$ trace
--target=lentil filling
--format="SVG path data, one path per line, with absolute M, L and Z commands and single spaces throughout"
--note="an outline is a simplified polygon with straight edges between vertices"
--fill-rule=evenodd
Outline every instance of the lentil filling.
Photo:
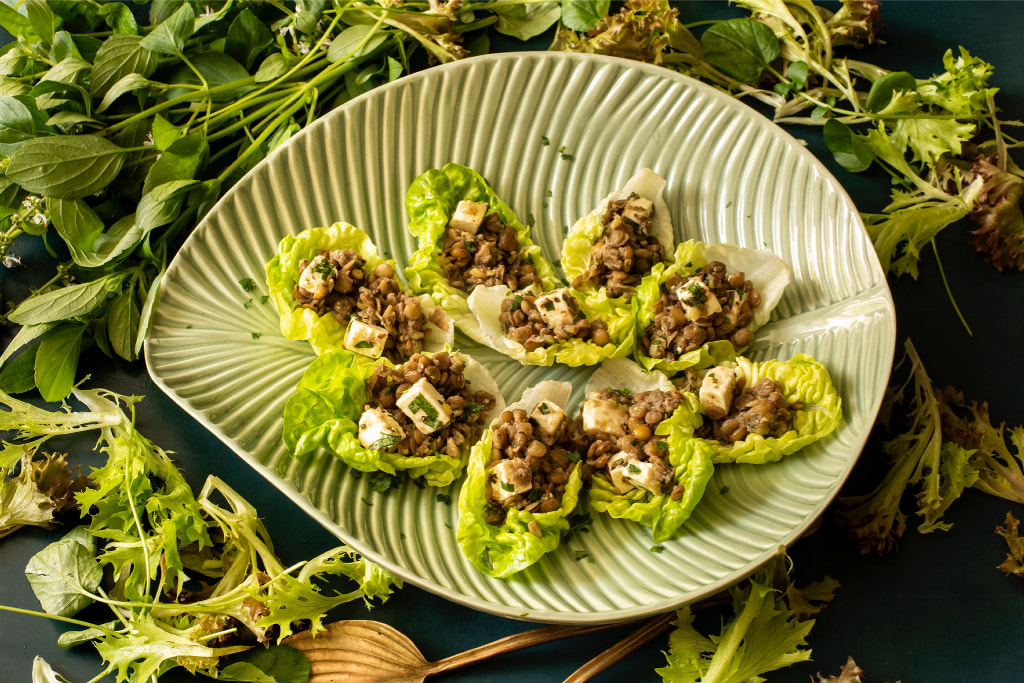
M 497 399 L 487 391 L 474 391 L 464 375 L 465 363 L 461 358 L 443 352 L 432 355 L 416 354 L 401 366 L 391 367 L 383 363 L 377 364 L 371 377 L 366 380 L 368 399 L 363 411 L 381 408 L 401 427 L 402 436 L 390 438 L 380 449 L 406 456 L 430 456 L 437 452 L 459 458 L 461 449 L 475 442 L 483 431 L 485 417 L 494 406 Z M 428 435 L 417 428 L 414 422 L 398 405 L 399 399 L 416 383 L 425 378 L 440 395 L 451 412 L 451 420 Z
M 604 287 L 609 297 L 630 297 L 645 274 L 656 264 L 664 260 L 664 250 L 658 239 L 648 232 L 654 217 L 654 203 L 634 194 L 630 198 L 611 202 L 602 219 L 604 228 L 601 236 L 591 249 L 588 269 L 574 279 L 572 285 L 579 290 L 589 284 L 598 287 Z
M 725 443 L 733 443 L 753 434 L 769 437 L 777 437 L 782 435 L 792 427 L 793 417 L 792 412 L 803 407 L 801 403 L 789 403 L 782 392 L 782 385 L 769 378 L 763 378 L 751 388 L 745 388 L 743 380 L 738 381 L 730 411 L 718 419 L 711 419 L 706 415 L 701 427 L 696 432 L 697 436 Z
M 450 226 L 445 232 L 439 257 L 443 273 L 453 288 L 469 292 L 478 285 L 488 286 L 503 284 L 515 291 L 541 281 L 520 243 L 516 229 L 503 223 L 496 212 L 489 212 L 475 233 Z
M 527 292 L 513 292 L 502 301 L 499 319 L 506 336 L 510 339 L 523 345 L 527 351 L 550 346 L 556 342 L 579 339 L 603 346 L 610 341 L 606 323 L 600 320 L 589 321 L 581 311 L 575 298 L 567 290 L 556 290 L 545 295 L 537 296 Z M 559 303 L 564 301 L 564 311 Z
M 646 328 L 640 341 L 641 349 L 650 357 L 672 361 L 710 341 L 729 340 L 737 349 L 750 345 L 754 336 L 749 327 L 753 320 L 754 310 L 761 305 L 761 294 L 741 270 L 728 274 L 724 263 L 713 261 L 688 278 L 673 273 L 661 286 L 660 298 L 652 304 L 655 319 Z

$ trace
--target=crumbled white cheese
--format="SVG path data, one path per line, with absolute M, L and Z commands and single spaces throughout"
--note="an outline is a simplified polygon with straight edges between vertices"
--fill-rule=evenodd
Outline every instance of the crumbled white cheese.
M 315 256 L 300 274 L 298 281 L 298 287 L 315 299 L 324 298 L 334 287 L 333 275 L 335 270 L 333 265 L 328 260 L 324 254 Z
M 628 200 L 625 205 L 623 211 L 623 218 L 631 221 L 636 224 L 642 224 L 650 218 L 654 212 L 654 205 L 652 201 L 643 197 L 635 197 Z
M 722 310 L 720 302 L 716 296 L 699 277 L 691 277 L 678 286 L 675 293 L 681 304 L 687 319 L 693 321 L 709 318 L 716 313 Z
M 532 474 L 528 464 L 522 459 L 505 459 L 494 465 L 491 471 L 495 476 L 491 483 L 491 498 L 499 502 L 503 502 L 509 498 L 529 491 L 532 487 Z
M 372 358 L 379 358 L 384 350 L 388 334 L 387 330 L 382 327 L 369 324 L 353 317 L 349 322 L 344 341 L 345 348 Z
M 573 296 L 564 288 L 554 290 L 536 298 L 534 304 L 545 324 L 552 328 L 572 325 L 574 321 L 573 314 L 565 297 Z
M 613 399 L 602 399 L 591 396 L 582 402 L 581 413 L 584 433 L 591 434 L 602 432 L 622 437 L 626 432 L 625 428 L 628 418 L 628 410 L 626 406 Z
M 624 493 L 636 487 L 641 488 L 655 495 L 660 495 L 662 491 L 662 482 L 656 477 L 655 464 L 644 461 L 621 450 L 609 459 L 609 474 L 617 493 Z
M 468 200 L 462 200 L 458 204 L 448 224 L 450 228 L 460 230 L 472 234 L 476 233 L 483 221 L 488 209 L 488 204 L 475 202 Z
M 701 384 L 698 395 L 703 412 L 709 419 L 720 419 L 729 413 L 732 406 L 733 396 L 737 380 L 735 369 L 724 366 L 716 366 L 707 372 Z
M 537 431 L 544 442 L 549 444 L 553 442 L 559 428 L 563 422 L 565 417 L 565 413 L 559 406 L 548 400 L 543 400 L 537 404 L 530 416 L 537 427 Z
M 444 402 L 443 398 L 433 385 L 425 378 L 421 378 L 396 400 L 396 404 L 413 422 L 417 429 L 424 434 L 430 434 L 448 424 L 452 417 L 452 408 Z
M 406 437 L 404 431 L 398 422 L 386 411 L 380 408 L 373 407 L 365 410 L 361 415 L 358 426 L 358 436 L 361 444 L 367 449 L 386 450 Z

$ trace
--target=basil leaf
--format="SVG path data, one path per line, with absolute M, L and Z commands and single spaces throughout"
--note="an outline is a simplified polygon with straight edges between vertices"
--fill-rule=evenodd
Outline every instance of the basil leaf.
M 53 43 L 55 33 L 62 23 L 43 0 L 25 0 L 24 5 L 29 23 L 43 42 L 49 46 Z
M 150 323 L 157 296 L 159 292 L 162 281 L 166 273 L 166 263 L 162 263 L 160 271 L 153 280 L 146 292 L 141 310 L 138 333 L 134 345 L 134 351 L 137 356 L 141 352 Z
M 76 324 L 56 327 L 41 338 L 34 364 L 34 375 L 35 383 L 43 399 L 47 401 L 58 401 L 64 399 L 73 388 L 81 347 L 82 338 L 86 328 L 85 325 Z
M 354 59 L 370 54 L 387 40 L 387 35 L 371 26 L 361 24 L 348 27 L 339 34 L 331 43 L 327 52 L 327 62 L 335 63 L 345 58 Z
M 156 228 L 171 222 L 180 215 L 180 207 L 185 195 L 189 189 L 198 184 L 196 180 L 177 180 L 161 184 L 144 194 L 139 202 L 135 220 L 136 227 L 143 235 Z
M 32 589 L 46 613 L 69 618 L 93 602 L 92 598 L 85 594 L 94 592 L 99 585 L 104 572 L 94 556 L 94 552 L 74 538 L 66 537 L 47 546 L 31 558 L 26 567 L 25 572 Z
M 94 112 L 101 113 L 111 106 L 120 96 L 126 93 L 141 89 L 148 89 L 152 87 L 162 85 L 151 81 L 138 73 L 129 73 L 110 87 L 103 97 L 100 104 Z
M 143 187 L 143 193 L 148 193 L 158 186 L 173 181 L 194 179 L 208 156 L 208 147 L 205 136 L 201 129 L 183 137 L 179 137 L 164 148 L 160 158 L 155 161 L 147 174 Z
M 122 167 L 127 151 L 102 137 L 94 135 L 73 135 L 69 136 L 53 136 L 28 140 L 19 147 L 12 156 L 6 172 L 7 178 L 17 183 L 29 192 L 45 196 L 63 198 L 81 198 L 94 194 L 110 184 Z
M 844 123 L 836 119 L 829 119 L 823 127 L 823 136 L 826 144 L 838 164 L 848 171 L 856 173 L 866 170 L 872 163 L 874 155 L 867 144 Z
M 35 325 L 29 325 L 23 326 L 9 343 L 0 358 L 0 365 L 2 365 L 18 350 L 37 339 L 56 326 L 57 322 L 52 322 Z
M 39 345 L 35 344 L 28 348 L 0 370 L 0 390 L 12 395 L 30 391 L 36 387 L 34 376 L 34 367 Z
M 7 316 L 10 321 L 22 325 L 34 325 L 70 319 L 90 313 L 105 301 L 109 293 L 118 290 L 126 274 L 122 273 L 113 273 L 93 281 L 64 287 L 27 298 Z
M 916 91 L 917 85 L 916 79 L 908 72 L 900 71 L 886 74 L 873 82 L 865 102 L 865 107 L 869 112 L 876 113 L 882 111 L 890 102 L 896 92 L 905 92 Z
M 595 28 L 598 22 L 608 14 L 610 7 L 610 0 L 561 0 L 561 21 L 568 28 L 574 31 L 581 32 L 589 31 Z
M 10 96 L 1 96 L 0 101 L 0 143 L 9 144 L 21 143 L 36 136 L 36 119 L 28 105 L 21 100 Z
M 192 64 L 204 78 L 209 88 L 218 88 L 218 92 L 210 94 L 213 102 L 226 102 L 236 99 L 254 88 L 254 80 L 243 66 L 226 54 L 215 52 L 207 52 L 191 56 Z M 192 86 L 201 84 L 194 71 L 186 66 L 176 70 L 171 80 L 172 86 L 167 92 L 167 98 L 173 98 L 193 91 L 195 89 L 179 87 L 186 84 Z M 223 87 L 232 84 L 236 87 L 227 88 Z
M 105 226 L 102 221 L 84 201 L 79 199 L 71 200 L 67 199 L 47 198 L 46 207 L 52 223 L 57 232 L 67 245 L 75 263 L 84 267 L 94 267 L 98 264 L 90 257 L 96 240 L 103 232 Z
M 142 37 L 137 35 L 118 33 L 104 40 L 96 55 L 91 74 L 90 91 L 91 97 L 101 97 L 116 83 L 129 74 L 135 73 L 147 78 L 154 72 L 158 64 L 158 58 L 156 54 L 142 46 Z
M 263 83 L 275 80 L 286 73 L 290 67 L 286 58 L 279 53 L 272 54 L 262 62 L 254 77 L 255 83 Z
M 249 8 L 245 8 L 237 15 L 228 28 L 225 46 L 225 52 L 248 69 L 253 65 L 259 54 L 273 43 L 273 36 L 264 23 Z
M 701 47 L 705 57 L 712 66 L 742 83 L 751 83 L 757 80 L 766 66 L 778 57 L 780 50 L 779 40 L 768 26 L 761 22 L 752 19 L 741 18 L 717 22 L 707 29 L 701 37 Z
M 254 648 L 228 660 L 218 673 L 218 680 L 231 681 L 269 681 L 273 683 L 304 683 L 309 679 L 311 668 L 310 660 L 301 652 L 287 645 L 272 645 L 268 648 Z
M 185 42 L 193 33 L 195 29 L 195 13 L 190 3 L 186 2 L 180 5 L 177 10 L 158 25 L 141 41 L 140 46 L 157 53 L 172 55 L 181 55 Z
M 129 362 L 137 359 L 136 344 L 140 326 L 140 312 L 136 301 L 134 289 L 129 287 L 113 300 L 108 310 L 106 318 L 106 334 L 110 341 L 112 351 Z
M 98 9 L 99 14 L 103 17 L 104 22 L 116 33 L 125 34 L 136 34 L 138 31 L 138 26 L 134 16 L 127 5 L 120 3 L 109 3 L 101 5 Z

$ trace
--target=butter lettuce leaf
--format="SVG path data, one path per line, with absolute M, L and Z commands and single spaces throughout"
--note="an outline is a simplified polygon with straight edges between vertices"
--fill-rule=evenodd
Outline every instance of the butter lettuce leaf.
M 566 484 L 560 508 L 551 512 L 535 513 L 513 508 L 507 510 L 506 518 L 501 526 L 492 525 L 485 521 L 484 512 L 489 503 L 487 492 L 488 484 L 487 465 L 491 462 L 493 430 L 488 428 L 470 452 L 466 478 L 459 496 L 456 535 L 457 542 L 463 553 L 480 572 L 495 578 L 506 578 L 528 567 L 559 546 L 562 535 L 570 528 L 568 518 L 577 506 L 582 485 L 581 466 L 574 467 Z M 544 381 L 525 392 L 522 399 L 507 408 L 522 408 L 530 413 L 541 400 L 547 399 L 565 408 L 572 386 L 564 382 Z M 534 521 L 542 533 L 539 537 L 530 532 L 529 525 Z
M 270 297 L 280 317 L 281 332 L 285 338 L 293 340 L 307 340 L 317 354 L 336 349 L 342 349 L 348 322 L 340 322 L 330 313 L 321 316 L 311 309 L 298 306 L 292 295 L 300 275 L 299 264 L 303 259 L 312 259 L 320 250 L 350 249 L 358 253 L 365 263 L 365 271 L 370 272 L 382 263 L 389 263 L 397 273 L 399 269 L 395 261 L 381 258 L 371 237 L 359 228 L 347 223 L 340 222 L 328 227 L 311 228 L 297 234 L 287 236 L 280 241 L 277 254 L 266 264 L 266 279 Z M 425 352 L 436 352 L 453 343 L 454 327 L 447 321 L 441 321 L 441 326 L 429 321 L 426 327 L 430 330 L 424 342 Z M 429 319 L 435 305 L 429 297 L 421 296 L 420 301 L 423 314 Z
M 283 415 L 283 440 L 290 453 L 298 458 L 320 448 L 327 449 L 352 468 L 365 472 L 383 472 L 394 475 L 403 470 L 412 478 L 422 477 L 430 486 L 447 486 L 462 475 L 465 456 L 456 458 L 442 453 L 425 456 L 405 456 L 380 450 L 365 448 L 358 439 L 358 421 L 368 397 L 364 382 L 373 375 L 374 363 L 364 357 L 345 350 L 326 352 L 315 359 L 303 374 L 294 393 L 286 402 Z M 504 406 L 500 391 L 484 366 L 465 356 L 466 378 L 476 390 L 488 391 L 496 397 L 495 411 Z M 389 363 L 385 358 L 377 362 Z
M 411 255 L 404 273 L 412 291 L 418 294 L 427 293 L 454 321 L 456 326 L 469 337 L 482 344 L 487 344 L 479 325 L 467 302 L 469 293 L 452 287 L 443 272 L 439 258 L 441 247 L 448 223 L 459 202 L 465 200 L 488 203 L 489 211 L 496 211 L 503 223 L 516 229 L 521 247 L 525 247 L 526 256 L 534 266 L 545 291 L 557 288 L 559 284 L 551 265 L 543 255 L 540 246 L 533 243 L 530 234 L 530 228 L 519 220 L 512 209 L 499 197 L 481 175 L 467 167 L 452 162 L 439 169 L 429 169 L 415 178 L 406 193 L 406 209 L 409 219 L 408 229 L 417 241 L 418 249 Z
M 636 326 L 637 341 L 634 354 L 636 361 L 647 370 L 658 370 L 671 376 L 690 368 L 698 369 L 720 364 L 735 357 L 738 353 L 729 340 L 714 340 L 674 360 L 656 359 L 643 352 L 639 340 L 656 316 L 652 306 L 661 297 L 661 287 L 674 273 L 686 278 L 713 261 L 725 263 L 729 273 L 742 271 L 761 293 L 763 303 L 755 310 L 750 329 L 754 331 L 768 322 L 791 279 L 790 269 L 783 260 L 768 250 L 755 250 L 728 244 L 710 244 L 689 240 L 677 246 L 671 263 L 656 264 L 638 286 L 632 302 Z
M 663 196 L 666 181 L 654 171 L 643 168 L 627 181 L 623 188 L 608 195 L 588 214 L 579 219 L 569 230 L 563 242 L 561 265 L 567 279 L 570 283 L 577 277 L 584 274 L 589 267 L 592 248 L 600 238 L 604 230 L 603 218 L 611 202 L 628 199 L 634 193 L 653 202 L 655 210 L 648 233 L 657 238 L 667 256 L 674 248 L 674 234 L 670 212 Z M 607 297 L 602 288 L 589 284 L 578 290 L 586 300 L 599 296 Z M 615 297 L 621 304 L 626 305 L 626 297 Z
M 781 436 L 775 437 L 752 434 L 732 444 L 724 444 L 717 441 L 693 438 L 683 446 L 687 449 L 702 449 L 709 445 L 713 448 L 713 458 L 716 463 L 739 463 L 760 464 L 777 461 L 822 438 L 836 429 L 842 418 L 841 399 L 825 366 L 807 354 L 797 354 L 787 361 L 772 359 L 756 362 L 743 357 L 736 358 L 736 373 L 746 378 L 746 386 L 750 387 L 766 377 L 781 383 L 785 397 L 790 404 L 799 403 L 803 406 L 793 412 L 793 427 Z
M 577 300 L 581 311 L 589 321 L 601 320 L 606 323 L 610 339 L 607 344 L 600 346 L 588 340 L 576 339 L 557 341 L 549 346 L 529 351 L 522 345 L 505 335 L 499 318 L 502 301 L 512 293 L 506 285 L 496 285 L 488 287 L 476 287 L 467 300 L 470 310 L 478 321 L 484 344 L 524 364 L 549 366 L 556 362 L 573 367 L 595 365 L 609 359 L 626 357 L 632 353 L 635 336 L 632 309 L 600 294 L 586 303 L 575 290 L 569 290 Z

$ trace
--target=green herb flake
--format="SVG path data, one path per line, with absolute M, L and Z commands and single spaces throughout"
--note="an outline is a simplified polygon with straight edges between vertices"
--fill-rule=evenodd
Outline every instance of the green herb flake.
M 463 415 L 470 415 L 478 413 L 483 410 L 483 405 L 471 401 L 467 401 L 463 410 Z
M 263 333 L 254 331 L 250 333 L 253 340 L 259 340 Z
M 482 564 L 489 570 L 493 570 L 493 562 L 488 549 L 484 549 L 480 555 L 480 559 Z
M 415 397 L 410 403 L 410 407 L 414 413 L 422 413 L 426 416 L 424 422 L 428 419 L 436 420 L 438 417 L 438 412 L 422 394 Z
M 475 241 L 470 241 L 468 240 L 463 242 L 463 246 L 464 245 L 468 252 L 473 253 L 477 250 L 477 245 Z
M 567 452 L 566 457 L 571 461 L 575 463 L 579 462 L 581 458 L 579 454 L 572 452 Z
M 719 493 L 723 495 L 727 494 L 729 491 L 729 487 L 728 485 L 724 485 L 720 488 Z
M 365 497 L 361 497 L 361 501 L 367 506 L 373 506 L 373 502 L 367 498 Z
M 402 439 L 399 435 L 393 434 L 383 436 L 379 439 L 371 444 L 370 449 L 373 450 L 387 450 L 401 442 Z
M 436 498 L 437 502 L 444 503 L 442 504 L 449 505 L 451 502 L 451 498 L 450 494 L 444 493 L 437 493 Z
M 665 547 L 662 545 L 655 545 L 650 548 L 650 551 L 656 553 L 660 553 L 664 551 Z
M 556 308 L 554 302 L 550 301 L 545 301 L 547 302 L 544 302 L 543 306 L 546 311 L 552 311 Z
M 630 463 L 627 467 L 627 472 L 634 475 L 640 474 L 641 469 L 635 464 Z
M 550 414 L 551 410 L 547 403 L 542 402 L 537 405 L 537 410 L 543 415 Z
M 251 278 L 244 278 L 237 281 L 244 291 L 249 292 L 254 290 L 256 286 L 255 280 Z
M 550 139 L 546 136 L 542 136 L 541 141 L 541 145 L 546 146 L 550 145 Z
M 355 343 L 355 348 L 371 348 L 375 345 L 373 343 L 367 340 L 361 340 Z
M 514 492 L 515 488 L 513 484 L 509 483 L 502 481 L 504 482 L 500 482 L 500 487 L 502 491 L 509 492 Z

